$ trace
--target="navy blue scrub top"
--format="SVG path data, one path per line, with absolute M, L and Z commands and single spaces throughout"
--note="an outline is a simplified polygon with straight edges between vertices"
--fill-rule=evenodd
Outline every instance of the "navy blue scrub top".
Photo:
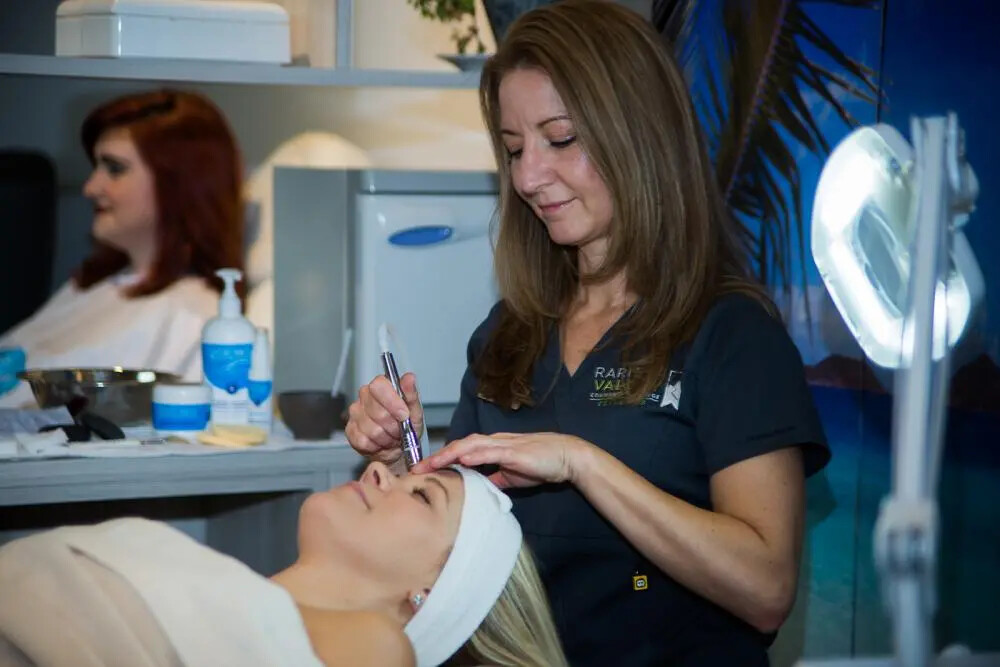
M 621 405 L 614 400 L 627 378 L 611 329 L 571 377 L 561 360 L 558 332 L 553 327 L 544 356 L 535 363 L 532 385 L 533 405 L 509 411 L 477 396 L 477 382 L 471 368 L 499 319 L 501 304 L 497 304 L 474 333 L 468 347 L 469 366 L 462 381 L 460 400 L 449 429 L 448 441 L 473 433 L 516 432 L 558 432 L 577 436 L 604 449 L 664 491 L 704 509 L 711 509 L 709 479 L 714 473 L 736 462 L 789 446 L 802 445 L 807 476 L 823 468 L 831 455 L 805 379 L 800 355 L 782 325 L 749 296 L 726 295 L 711 308 L 693 340 L 675 352 L 663 383 L 639 405 Z M 678 584 L 643 558 L 605 518 L 570 484 L 511 491 L 515 514 L 536 557 L 566 654 L 572 665 L 676 665 L 686 667 L 747 667 L 768 664 L 766 650 L 774 636 L 763 634 L 721 608 Z

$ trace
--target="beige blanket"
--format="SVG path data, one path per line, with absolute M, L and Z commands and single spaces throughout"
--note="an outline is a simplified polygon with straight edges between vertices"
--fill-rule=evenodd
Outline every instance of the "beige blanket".
M 234 559 L 212 551 L 165 524 L 139 519 L 119 519 L 94 526 L 61 528 L 11 542 L 0 549 L 0 665 L 89 666 L 267 666 L 288 665 L 314 667 L 321 664 L 313 652 L 295 604 L 287 593 Z

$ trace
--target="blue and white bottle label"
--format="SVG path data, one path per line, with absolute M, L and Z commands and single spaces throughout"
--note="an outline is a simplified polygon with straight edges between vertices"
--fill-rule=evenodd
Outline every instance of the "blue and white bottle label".
M 265 401 L 271 396 L 272 386 L 272 381 L 268 380 L 251 380 L 248 380 L 248 391 L 250 400 L 254 406 L 262 406 Z
M 212 391 L 211 419 L 214 424 L 244 424 L 248 422 L 250 401 L 248 394 L 249 371 L 251 359 L 252 344 L 224 344 L 202 343 L 203 367 L 206 380 Z
M 252 344 L 218 344 L 202 343 L 203 368 L 206 379 L 214 388 L 222 389 L 232 396 L 247 386 L 251 359 Z

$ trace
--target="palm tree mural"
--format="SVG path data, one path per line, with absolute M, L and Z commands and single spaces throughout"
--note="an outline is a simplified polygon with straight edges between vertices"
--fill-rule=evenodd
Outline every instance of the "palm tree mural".
M 741 219 L 760 279 L 771 288 L 779 287 L 789 294 L 793 262 L 806 260 L 800 170 L 794 153 L 798 144 L 821 157 L 831 150 L 817 119 L 819 110 L 808 105 L 806 96 L 818 96 L 850 127 L 858 124 L 843 102 L 845 95 L 876 104 L 879 92 L 874 70 L 847 55 L 807 14 L 805 5 L 822 3 L 860 10 L 877 10 L 879 3 L 873 0 L 653 0 L 652 23 L 669 42 L 686 73 L 697 110 L 703 121 L 709 150 L 715 164 L 718 181 L 732 211 Z M 808 299 L 805 300 L 807 318 L 811 320 Z

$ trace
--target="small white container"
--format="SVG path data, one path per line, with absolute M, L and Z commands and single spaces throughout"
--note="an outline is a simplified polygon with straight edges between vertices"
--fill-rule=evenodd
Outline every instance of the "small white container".
M 56 56 L 113 57 L 131 57 L 231 61 L 284 64 L 290 62 L 290 35 L 288 14 L 280 5 L 263 2 L 231 0 L 64 0 L 56 10 Z
M 152 410 L 153 427 L 162 434 L 176 433 L 181 434 L 202 431 L 207 427 L 211 412 L 211 388 L 201 383 L 178 384 L 166 383 L 158 383 L 153 387 Z
M 257 327 L 251 358 L 251 363 L 248 378 L 249 414 L 248 420 L 249 424 L 260 427 L 268 433 L 272 432 L 273 410 L 273 386 L 272 367 L 270 361 L 270 347 L 267 327 Z

